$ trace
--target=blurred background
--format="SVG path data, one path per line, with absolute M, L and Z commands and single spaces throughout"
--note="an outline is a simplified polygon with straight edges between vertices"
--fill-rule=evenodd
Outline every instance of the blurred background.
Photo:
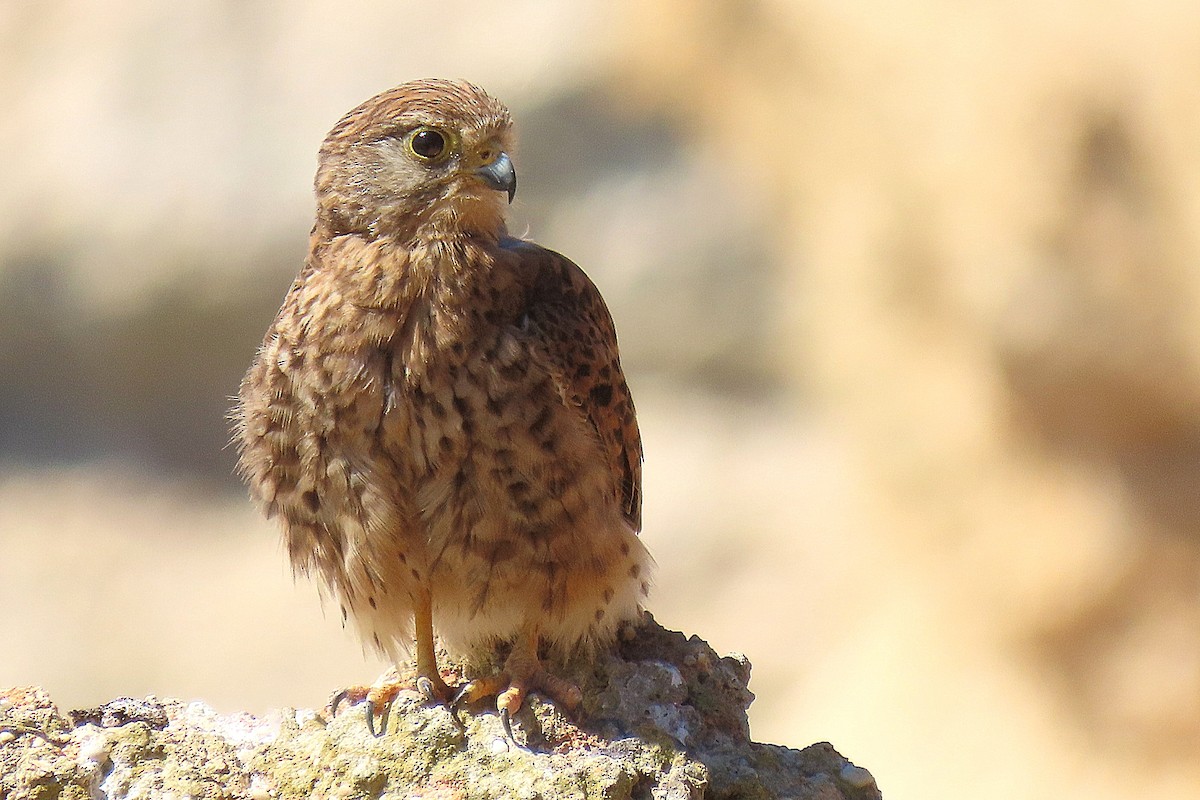
M 293 584 L 273 527 L 258 517 L 233 475 L 224 412 L 306 249 L 316 148 L 335 120 L 366 97 L 414 76 L 468 77 L 508 102 L 518 122 L 521 187 L 510 227 L 579 261 L 603 290 L 616 320 L 646 442 L 645 536 L 660 565 L 651 607 L 660 622 L 752 659 L 755 738 L 797 747 L 825 739 L 874 773 L 888 798 L 1196 798 L 1200 790 L 1200 5 L 1170 2 L 1009 2 L 712 0 L 172 4 L 168 2 L 0 2 L 0 684 L 43 684 L 65 709 L 146 693 L 204 699 L 226 712 L 322 704 L 333 689 L 380 673 L 307 582 Z

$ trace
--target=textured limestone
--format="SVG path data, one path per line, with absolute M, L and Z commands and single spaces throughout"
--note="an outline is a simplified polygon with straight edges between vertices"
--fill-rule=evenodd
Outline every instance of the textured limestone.
M 460 711 L 460 725 L 445 707 L 425 705 L 417 694 L 405 691 L 397 700 L 385 737 L 369 735 L 361 706 L 331 712 L 287 709 L 258 717 L 247 714 L 219 715 L 203 703 L 154 698 L 115 700 L 99 708 L 60 714 L 47 694 L 36 687 L 0 693 L 0 800 L 161 797 L 220 798 L 500 798 L 785 798 L 866 800 L 880 796 L 870 772 L 847 761 L 825 742 L 799 750 L 751 742 L 745 710 L 753 698 L 747 687 L 751 665 L 741 656 L 720 657 L 701 639 L 665 630 L 648 617 L 641 627 L 627 631 L 615 653 L 560 666 L 584 689 L 585 703 L 571 719 L 534 695 L 515 717 L 515 743 L 506 739 L 498 716 L 484 706 Z

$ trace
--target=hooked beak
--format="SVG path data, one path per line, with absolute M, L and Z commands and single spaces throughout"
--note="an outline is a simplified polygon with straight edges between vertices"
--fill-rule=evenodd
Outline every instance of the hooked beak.
M 510 205 L 515 195 L 517 187 L 517 178 L 515 169 L 507 153 L 501 152 L 494 161 L 477 169 L 476 174 L 480 176 L 487 185 L 495 190 L 507 192 Z

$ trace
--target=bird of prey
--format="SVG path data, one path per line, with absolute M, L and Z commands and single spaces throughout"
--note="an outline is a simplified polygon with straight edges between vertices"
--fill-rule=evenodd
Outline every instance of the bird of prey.
M 430 79 L 409 82 L 367 100 L 341 118 L 320 147 L 315 185 L 317 208 L 307 257 L 243 381 L 233 416 L 240 471 L 264 513 L 279 520 L 291 562 L 298 572 L 316 576 L 365 640 L 396 663 L 415 650 L 416 687 L 432 700 L 467 702 L 494 695 L 506 726 L 527 692 L 538 690 L 572 709 L 581 699 L 579 688 L 545 670 L 539 656 L 540 644 L 565 652 L 609 643 L 622 623 L 639 617 L 653 560 L 640 540 L 642 450 L 634 408 L 620 364 L 614 325 L 598 290 L 581 269 L 562 255 L 507 234 L 503 215 L 518 186 L 511 155 L 513 123 L 505 106 L 469 82 Z M 435 662 L 435 631 L 453 651 L 512 643 L 502 671 L 451 690 Z M 370 688 L 367 721 L 394 698 L 400 687 L 396 680 Z

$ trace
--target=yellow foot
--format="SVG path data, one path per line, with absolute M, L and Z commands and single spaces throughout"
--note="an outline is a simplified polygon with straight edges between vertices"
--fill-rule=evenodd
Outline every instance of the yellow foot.
M 351 686 L 337 693 L 330 701 L 331 714 L 336 715 L 340 705 L 344 700 L 349 705 L 355 705 L 366 699 L 366 716 L 368 729 L 372 735 L 378 737 L 386 733 L 388 721 L 393 704 L 400 691 L 413 687 L 430 703 L 447 703 L 454 694 L 439 674 L 417 676 L 414 685 L 400 679 L 393 668 L 370 686 Z M 377 714 L 380 724 L 378 732 L 375 724 Z
M 512 732 L 512 718 L 520 709 L 527 694 L 531 692 L 541 693 L 569 713 L 573 712 L 582 700 L 582 692 L 575 684 L 551 674 L 539 665 L 532 673 L 524 677 L 513 676 L 508 670 L 471 681 L 463 686 L 450 704 L 452 710 L 490 696 L 496 696 L 496 705 L 507 737 L 513 744 L 517 744 Z

